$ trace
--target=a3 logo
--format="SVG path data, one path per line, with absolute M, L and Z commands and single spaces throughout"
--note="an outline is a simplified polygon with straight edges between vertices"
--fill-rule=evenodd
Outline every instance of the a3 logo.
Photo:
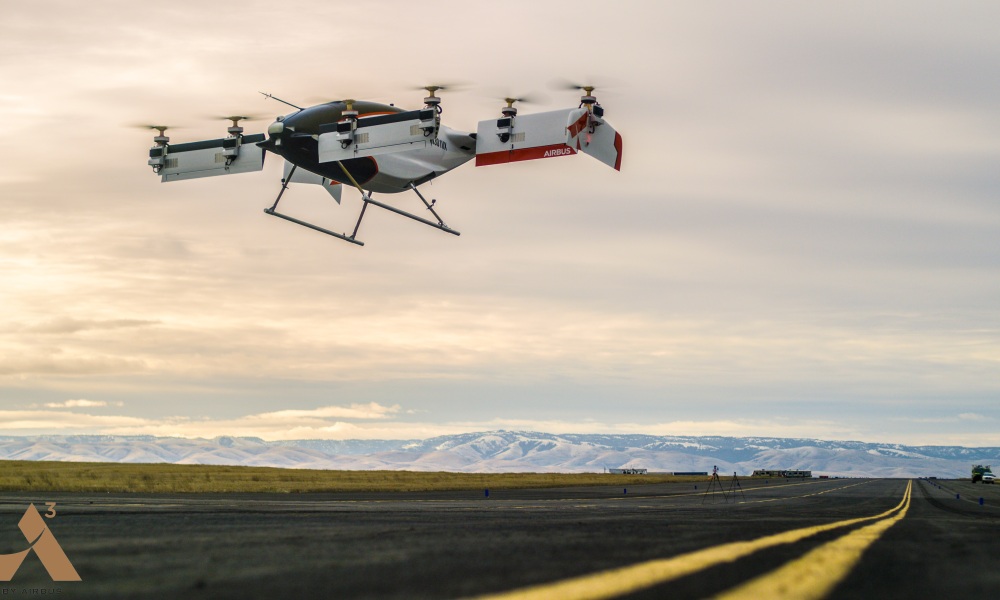
M 81 578 L 71 563 L 34 504 L 31 503 L 18 524 L 21 531 L 29 545 L 27 549 L 17 553 L 0 555 L 0 581 L 10 581 L 28 554 L 34 551 L 53 581 L 81 581 Z M 46 503 L 49 509 L 45 516 L 51 518 L 56 515 L 55 503 Z

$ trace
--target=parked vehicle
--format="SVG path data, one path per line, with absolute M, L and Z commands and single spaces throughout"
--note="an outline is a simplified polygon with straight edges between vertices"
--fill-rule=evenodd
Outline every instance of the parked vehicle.
M 972 483 L 976 483 L 981 481 L 984 483 L 994 483 L 995 477 L 989 465 L 973 465 L 971 473 L 972 479 Z M 989 478 L 987 482 L 987 474 Z

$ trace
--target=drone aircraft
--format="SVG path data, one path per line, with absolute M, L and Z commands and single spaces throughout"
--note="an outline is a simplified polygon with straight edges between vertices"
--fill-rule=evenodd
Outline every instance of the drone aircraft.
M 226 116 L 232 123 L 225 138 L 170 145 L 164 125 L 146 126 L 157 131 L 147 162 L 164 182 L 260 171 L 267 151 L 285 159 L 284 176 L 274 203 L 265 213 L 363 247 L 356 237 L 368 205 L 373 205 L 455 235 L 460 233 L 446 225 L 434 209 L 435 199 L 428 202 L 417 188 L 475 158 L 476 167 L 585 153 L 620 171 L 622 156 L 622 136 L 604 120 L 604 110 L 593 94 L 594 86 L 573 86 L 584 92 L 578 107 L 518 116 L 517 98 L 506 98 L 500 117 L 479 121 L 476 133 L 457 131 L 441 124 L 441 98 L 435 94 L 445 86 L 428 86 L 422 109 L 407 111 L 392 105 L 349 99 L 334 101 L 303 108 L 269 94 L 264 95 L 296 109 L 269 125 L 266 133 L 244 135 L 240 122 L 249 116 Z M 339 205 L 344 184 L 359 190 L 363 204 L 352 234 L 338 233 L 277 211 L 278 205 L 290 182 L 321 185 Z M 374 199 L 373 193 L 389 194 L 412 190 L 435 220 L 425 218 Z

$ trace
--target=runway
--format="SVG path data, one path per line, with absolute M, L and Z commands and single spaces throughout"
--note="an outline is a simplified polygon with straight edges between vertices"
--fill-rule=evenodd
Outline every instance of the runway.
M 743 478 L 741 489 L 706 495 L 706 483 L 650 485 L 632 488 L 604 487 L 516 491 L 361 494 L 248 495 L 0 494 L 0 555 L 23 551 L 29 543 L 17 525 L 31 502 L 44 515 L 53 501 L 55 517 L 43 520 L 83 580 L 53 582 L 39 557 L 30 552 L 9 582 L 0 582 L 0 595 L 38 589 L 61 598 L 356 598 L 569 597 L 632 598 L 773 597 L 777 590 L 802 587 L 812 598 L 947 597 L 990 594 L 1000 583 L 995 557 L 1000 549 L 1000 488 L 957 481 L 860 480 L 754 481 Z

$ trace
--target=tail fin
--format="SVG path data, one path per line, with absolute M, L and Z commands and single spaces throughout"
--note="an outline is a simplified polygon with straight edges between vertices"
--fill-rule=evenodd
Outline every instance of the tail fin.
M 337 182 L 308 171 L 300 167 L 296 169 L 288 183 L 299 183 L 314 184 L 322 186 L 339 205 L 341 202 L 343 185 Z M 284 167 L 284 178 L 287 180 L 292 167 L 291 163 L 285 160 Z

